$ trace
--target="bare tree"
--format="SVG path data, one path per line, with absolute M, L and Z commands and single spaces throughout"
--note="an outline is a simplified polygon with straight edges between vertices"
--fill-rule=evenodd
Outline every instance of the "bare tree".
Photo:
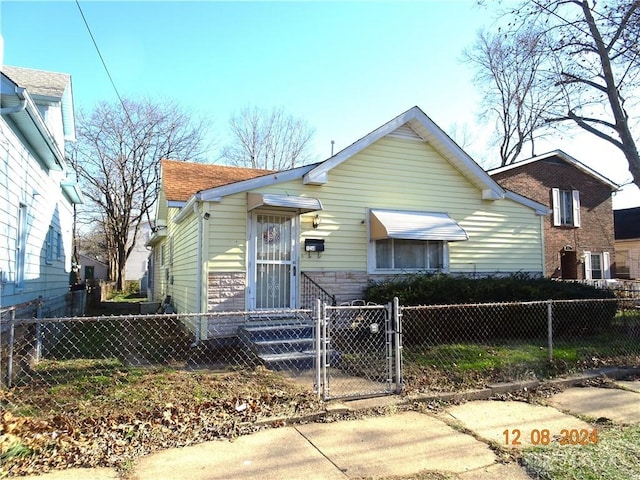
M 126 98 L 122 103 L 100 103 L 90 114 L 80 113 L 78 123 L 78 141 L 71 155 L 83 188 L 83 193 L 90 201 L 88 215 L 103 231 L 110 272 L 118 290 L 122 290 L 126 261 L 134 247 L 142 222 L 150 219 L 150 214 L 157 197 L 159 178 L 159 162 L 161 158 L 197 159 L 207 127 L 205 120 L 194 121 L 191 114 L 172 102 L 155 103 L 146 99 L 135 101 Z
M 302 165 L 311 160 L 311 141 L 315 132 L 304 120 L 286 114 L 282 108 L 274 108 L 269 111 L 251 106 L 244 106 L 239 113 L 232 116 L 229 121 L 232 143 L 223 149 L 222 156 L 223 160 L 236 166 L 274 170 L 283 170 Z
M 541 108 L 544 126 L 573 125 L 617 147 L 625 156 L 635 184 L 640 187 L 640 157 L 637 146 L 638 94 L 640 75 L 640 0 L 533 0 L 512 11 L 510 27 L 503 38 L 507 43 L 510 38 L 534 32 L 543 39 L 544 59 L 537 67 L 534 89 L 553 100 Z
M 535 155 L 535 140 L 543 134 L 541 129 L 544 125 L 543 112 L 553 101 L 554 92 L 538 88 L 539 76 L 547 55 L 544 44 L 544 36 L 532 30 L 528 30 L 515 35 L 493 34 L 483 31 L 479 33 L 473 48 L 464 52 L 464 58 L 476 66 L 475 84 L 483 89 L 482 111 L 481 115 L 485 120 L 495 122 L 493 144 L 498 147 L 500 158 L 500 166 L 509 165 L 515 161 L 528 143 L 531 149 L 531 156 Z

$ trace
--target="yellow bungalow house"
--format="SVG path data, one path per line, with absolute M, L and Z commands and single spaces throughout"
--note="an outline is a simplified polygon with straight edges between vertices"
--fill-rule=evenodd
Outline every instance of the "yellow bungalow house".
M 365 285 L 371 280 L 414 272 L 445 272 L 468 275 L 503 274 L 521 272 L 544 275 L 543 218 L 551 212 L 544 206 L 502 188 L 419 108 L 415 106 L 323 162 L 278 172 L 163 160 L 162 181 L 156 223 L 148 245 L 152 246 L 153 298 L 158 301 L 170 295 L 177 313 L 192 313 L 309 307 L 308 285 L 333 295 L 338 303 L 362 298 Z

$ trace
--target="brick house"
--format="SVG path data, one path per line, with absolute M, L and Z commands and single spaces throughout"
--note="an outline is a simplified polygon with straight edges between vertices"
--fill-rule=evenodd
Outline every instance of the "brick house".
M 488 171 L 492 178 L 505 188 L 549 207 L 552 214 L 543 219 L 545 250 L 545 277 L 569 279 L 607 279 L 615 276 L 615 256 L 614 219 L 612 205 L 612 193 L 618 190 L 619 186 L 562 151 L 554 151 Z

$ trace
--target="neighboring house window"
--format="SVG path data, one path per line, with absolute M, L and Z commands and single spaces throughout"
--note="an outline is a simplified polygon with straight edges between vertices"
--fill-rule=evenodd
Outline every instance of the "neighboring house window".
M 46 263 L 51 264 L 53 260 L 53 255 L 54 245 L 53 247 L 54 231 L 53 226 L 50 226 L 47 233 L 46 238 Z
M 592 253 L 588 251 L 584 253 L 585 277 L 587 279 L 610 279 L 610 264 L 609 262 L 610 256 L 609 252 L 597 253 Z
M 19 206 L 16 241 L 16 273 L 15 282 L 18 287 L 22 287 L 23 285 L 25 274 L 26 240 L 27 236 L 26 234 L 27 226 L 27 208 L 25 204 L 20 204 Z
M 616 276 L 620 278 L 630 278 L 629 257 L 629 251 L 616 251 Z
M 174 252 L 173 236 L 169 237 L 169 265 L 173 265 Z
M 162 244 L 160 250 L 160 262 L 161 266 L 164 266 L 165 264 L 165 246 L 166 245 Z
M 580 227 L 580 207 L 579 192 L 576 190 L 562 190 L 555 187 L 552 191 L 553 226 L 565 226 Z
M 441 241 L 430 241 L 395 239 L 385 239 L 375 241 L 375 261 L 377 270 L 442 270 L 445 266 L 445 260 L 444 256 L 445 248 L 445 242 Z

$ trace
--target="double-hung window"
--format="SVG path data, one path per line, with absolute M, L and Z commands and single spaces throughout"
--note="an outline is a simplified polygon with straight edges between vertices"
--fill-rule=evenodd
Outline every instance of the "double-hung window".
M 563 190 L 565 189 L 553 188 L 552 194 L 553 222 L 554 226 L 580 227 L 580 206 L 579 191 L 575 190 Z
M 584 255 L 584 270 L 585 279 L 591 280 L 600 279 L 607 279 L 611 278 L 610 265 L 610 252 L 594 253 L 585 250 Z
M 370 272 L 375 273 L 425 271 L 435 272 L 448 270 L 448 242 L 468 239 L 466 232 L 450 217 L 446 213 L 436 212 L 421 212 L 372 209 L 369 216 L 370 241 Z
M 427 240 L 387 239 L 384 239 L 375 241 L 375 255 L 376 269 L 403 270 L 434 270 L 441 271 L 444 267 L 444 255 L 445 247 L 443 241 Z

